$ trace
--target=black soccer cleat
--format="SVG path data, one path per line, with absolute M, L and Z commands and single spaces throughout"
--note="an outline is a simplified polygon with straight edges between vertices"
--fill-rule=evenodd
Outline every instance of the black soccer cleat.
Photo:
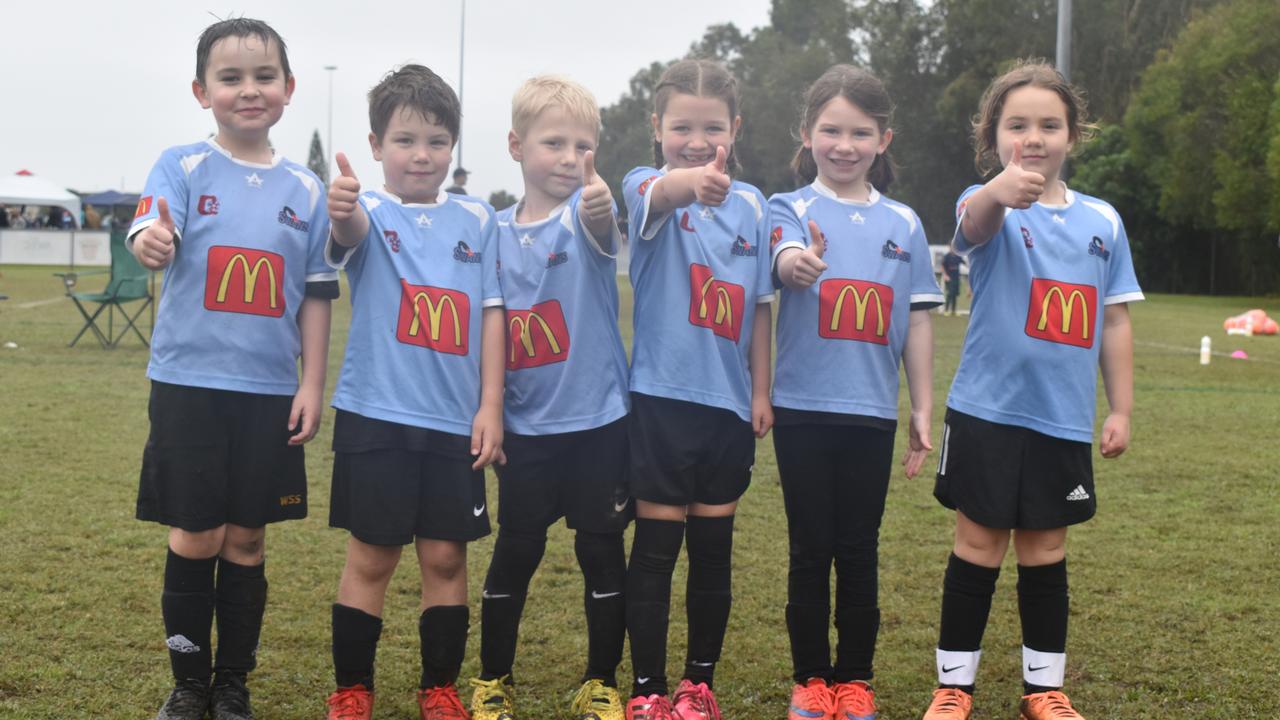
M 210 692 L 207 680 L 195 679 L 186 679 L 178 681 L 154 720 L 203 720 L 209 707 L 210 701 Z
M 246 685 L 246 675 L 242 673 L 225 672 L 216 674 L 213 683 L 211 697 L 211 720 L 253 720 L 248 689 Z

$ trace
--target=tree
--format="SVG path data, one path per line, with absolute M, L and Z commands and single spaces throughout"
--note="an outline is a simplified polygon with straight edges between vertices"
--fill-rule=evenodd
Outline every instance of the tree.
M 308 168 L 318 176 L 323 184 L 328 185 L 328 165 L 319 134 L 318 129 L 313 132 L 310 146 L 307 164 Z
M 488 201 L 491 206 L 496 210 L 502 210 L 514 205 L 518 202 L 517 198 L 504 190 L 496 190 L 490 194 Z

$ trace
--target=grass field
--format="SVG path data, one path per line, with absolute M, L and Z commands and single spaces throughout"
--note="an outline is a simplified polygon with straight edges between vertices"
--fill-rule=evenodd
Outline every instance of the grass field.
M 1088 718 L 1280 718 L 1280 443 L 1280 338 L 1229 338 L 1220 330 L 1223 317 L 1257 306 L 1280 315 L 1280 299 L 1157 296 L 1133 306 L 1137 405 L 1131 450 L 1117 461 L 1096 460 L 1100 515 L 1069 535 L 1072 599 L 1067 690 Z M 135 340 L 104 352 L 89 337 L 70 350 L 66 345 L 81 323 L 50 268 L 0 267 L 0 341 L 0 377 L 0 718 L 147 718 L 154 713 L 170 685 L 159 607 L 166 531 L 133 519 L 138 467 L 147 429 L 146 351 Z M 345 533 L 327 528 L 332 413 L 308 451 L 310 518 L 272 528 L 267 539 L 271 595 L 253 687 L 259 718 L 320 718 L 331 683 L 329 612 L 343 558 Z M 918 718 L 934 685 L 934 655 L 942 573 L 951 541 L 952 516 L 932 499 L 932 477 L 894 477 L 881 539 L 881 627 L 876 685 L 884 720 Z M 783 621 L 787 542 L 771 443 L 758 444 L 755 482 L 742 502 L 736 531 L 735 603 L 716 686 L 726 718 L 783 718 L 789 691 L 789 651 Z M 562 718 L 585 658 L 580 581 L 568 532 L 557 526 L 531 591 L 516 666 L 523 718 Z M 412 694 L 417 678 L 417 574 L 408 562 L 393 579 L 378 656 L 378 718 L 415 718 Z M 975 718 L 1016 718 L 1020 684 L 1020 640 L 1011 556 L 999 584 L 984 649 Z M 966 318 L 936 316 L 935 443 L 947 390 L 959 356 Z M 473 626 L 463 678 L 477 671 L 479 593 L 493 537 L 470 547 Z M 669 669 L 675 677 L 684 652 L 683 560 L 675 582 Z M 345 341 L 350 306 L 344 297 L 335 307 L 328 389 L 331 393 Z M 1200 336 L 1208 334 L 1219 354 L 1244 348 L 1248 362 L 1217 355 L 1207 368 L 1196 361 Z M 624 334 L 629 336 L 629 302 L 624 301 Z

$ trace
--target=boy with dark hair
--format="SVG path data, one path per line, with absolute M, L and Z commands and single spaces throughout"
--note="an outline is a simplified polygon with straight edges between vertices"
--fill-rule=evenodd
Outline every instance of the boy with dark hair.
M 329 720 L 367 720 L 372 714 L 375 657 L 386 590 L 405 544 L 415 544 L 422 584 L 419 624 L 422 666 L 418 703 L 422 720 L 467 719 L 454 685 L 464 656 L 469 617 L 466 578 L 466 543 L 489 534 L 483 467 L 502 458 L 503 301 L 497 278 L 497 249 L 492 207 L 476 199 L 441 192 L 461 123 L 457 96 L 439 76 L 421 65 L 407 65 L 387 75 L 369 94 L 372 152 L 384 169 L 384 188 L 363 192 L 344 154 L 336 155 L 340 174 L 330 185 L 328 203 L 333 232 L 326 256 L 333 267 L 347 269 L 353 305 L 348 346 L 333 401 L 336 412 L 330 525 L 350 531 L 346 561 L 332 613 L 336 691 L 328 697 Z
M 144 267 L 166 271 L 149 364 L 151 429 L 143 457 L 136 517 L 170 526 L 162 609 L 175 686 L 156 720 L 198 720 L 210 712 L 215 720 L 252 719 L 245 676 L 253 669 L 267 593 L 264 545 L 266 524 L 306 516 L 306 480 L 302 445 L 316 434 L 321 416 L 332 298 L 338 295 L 337 275 L 322 258 L 328 227 L 321 182 L 310 170 L 273 153 L 267 136 L 295 90 L 284 42 L 276 31 L 262 21 L 240 18 L 211 24 L 199 38 L 193 94 L 204 108 L 212 110 L 219 131 L 215 138 L 166 150 L 151 171 L 130 232 L 131 249 Z M 217 616 L 217 656 L 210 653 L 212 623 Z M 296 363 L 302 357 L 301 384 Z

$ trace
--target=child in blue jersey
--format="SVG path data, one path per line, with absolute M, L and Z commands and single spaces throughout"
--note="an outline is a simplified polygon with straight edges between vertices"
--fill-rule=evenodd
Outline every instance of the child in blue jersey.
M 627 361 L 617 324 L 618 302 L 615 255 L 620 241 L 610 189 L 594 169 L 594 154 L 600 127 L 598 106 L 588 90 L 564 77 L 542 76 L 528 80 L 514 93 L 509 153 L 521 166 L 525 187 L 521 202 L 498 213 L 498 247 L 507 320 L 504 464 L 498 471 L 500 527 L 484 588 L 482 608 L 481 669 L 471 704 L 472 720 L 510 720 L 515 717 L 513 669 L 519 625 L 530 581 L 544 553 L 547 528 L 561 516 L 576 533 L 574 547 L 583 576 L 587 634 L 587 668 L 569 713 L 582 720 L 622 720 L 623 709 L 616 687 L 616 669 L 621 659 L 625 630 L 625 557 L 622 533 L 630 519 L 629 495 L 625 481 L 627 450 Z
M 655 89 L 652 120 L 657 167 L 636 167 L 623 182 L 632 240 L 630 271 L 634 292 L 629 478 L 638 516 L 627 581 L 627 625 L 635 677 L 626 717 L 630 720 L 708 720 L 720 717 L 712 686 L 730 610 L 733 517 L 738 501 L 750 483 L 755 438 L 764 436 L 772 424 L 769 389 L 772 290 L 768 254 L 768 206 L 758 189 L 732 179 L 733 143 L 740 125 L 736 80 L 719 64 L 704 60 L 684 60 L 667 68 Z M 667 698 L 666 647 L 672 572 L 686 536 L 689 561 L 687 600 L 689 636 L 684 676 L 672 698 Z
M 1117 458 L 1128 447 L 1133 396 L 1132 336 L 1127 303 L 1144 299 L 1133 271 L 1126 234 L 1117 212 L 1106 202 L 1069 190 L 1059 176 L 1067 155 L 1089 133 L 1084 102 L 1052 66 L 1034 61 L 1021 64 L 994 81 L 984 94 L 974 130 L 977 164 L 982 173 L 1002 164 L 1004 168 L 984 185 L 968 187 L 958 200 L 953 250 L 969 258 L 973 298 L 970 323 L 949 398 L 934 494 L 943 505 L 956 511 L 955 543 L 945 574 L 937 662 L 939 685 L 925 719 L 958 720 L 969 718 L 981 644 L 1000 567 L 1012 537 L 1018 563 L 1018 600 L 1022 629 L 1024 695 L 1020 706 L 1023 720 L 1078 720 L 1081 716 L 1062 692 L 1069 603 L 1065 547 L 1068 526 L 1089 519 L 1097 510 L 1091 456 L 1099 365 L 1111 410 L 1102 427 L 1100 448 L 1103 458 Z
M 322 259 L 328 228 L 321 182 L 310 170 L 273 153 L 267 136 L 290 100 L 295 84 L 282 37 L 265 22 L 242 18 L 213 23 L 199 37 L 193 94 L 203 107 L 212 110 L 218 129 L 215 138 L 166 150 L 150 173 L 130 233 L 131 250 L 146 268 L 165 271 L 149 366 L 151 431 L 144 452 L 136 517 L 170 526 L 162 610 L 175 687 L 157 716 L 160 720 L 239 719 L 251 717 L 246 676 L 253 669 L 268 589 L 264 569 L 266 524 L 306 516 L 306 479 L 302 445 L 315 435 L 321 418 L 332 297 L 337 297 L 337 277 Z M 217 616 L 217 656 L 211 654 L 211 628 Z
M 341 175 L 332 181 L 327 201 L 334 234 L 326 254 L 333 266 L 347 269 L 353 304 L 348 344 L 333 401 L 336 410 L 330 525 L 350 531 L 346 563 L 332 610 L 333 654 L 337 689 L 328 699 L 330 720 L 368 719 L 372 712 L 375 655 L 386 591 L 405 544 L 414 544 L 421 576 L 420 635 L 422 668 L 417 700 L 423 720 L 466 718 L 454 684 L 463 659 L 469 619 L 466 578 L 466 543 L 488 534 L 483 467 L 501 459 L 503 314 L 497 271 L 496 225 L 491 207 L 479 199 L 442 192 L 460 124 L 459 100 L 450 87 L 426 66 L 407 65 L 386 75 L 369 93 L 370 145 L 385 174 L 383 188 L 363 192 L 343 153 L 336 156 Z
M 790 562 L 786 619 L 791 642 L 794 681 L 788 719 L 872 720 L 877 710 L 869 683 L 880 618 L 878 603 L 878 533 L 887 495 L 898 414 L 899 364 L 905 365 L 910 395 L 909 448 L 903 461 L 907 477 L 916 476 L 930 447 L 929 434 L 932 410 L 932 330 L 929 310 L 942 303 L 921 221 L 910 208 L 881 195 L 894 178 L 888 151 L 892 103 L 881 82 L 868 72 L 848 65 L 835 65 L 808 88 L 800 130 L 802 142 L 792 166 L 808 186 L 770 198 L 774 263 L 782 289 L 777 332 L 778 358 L 773 390 L 775 448 L 788 522 Z M 834 666 L 829 647 L 831 569 L 834 561 L 837 580 L 835 618 L 838 640 Z

